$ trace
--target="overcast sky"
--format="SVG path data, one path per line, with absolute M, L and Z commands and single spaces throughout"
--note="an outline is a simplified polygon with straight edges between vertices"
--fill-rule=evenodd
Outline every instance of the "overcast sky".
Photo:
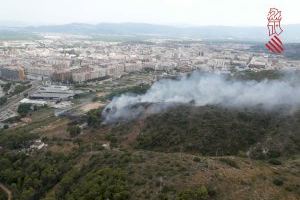
M 270 7 L 275 7 L 282 10 L 283 24 L 300 24 L 300 0 L 0 0 L 0 21 L 12 21 L 23 22 L 36 25 L 41 24 L 61 24 L 77 22 L 82 23 L 119 22 L 137 22 L 176 25 L 219 25 L 242 26 L 265 26 L 267 13 Z

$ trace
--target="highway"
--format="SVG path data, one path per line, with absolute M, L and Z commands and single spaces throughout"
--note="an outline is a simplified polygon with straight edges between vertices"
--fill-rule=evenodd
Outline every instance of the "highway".
M 18 102 L 24 98 L 24 94 L 27 93 L 29 93 L 37 89 L 40 84 L 40 82 L 34 81 L 36 82 L 31 82 L 32 86 L 29 88 L 20 93 L 20 94 L 12 96 L 13 97 L 8 98 L 8 103 L 3 106 L 0 107 L 0 112 L 1 112 L 5 111 L 9 109 L 13 111 L 16 110 L 16 106 L 18 103 Z

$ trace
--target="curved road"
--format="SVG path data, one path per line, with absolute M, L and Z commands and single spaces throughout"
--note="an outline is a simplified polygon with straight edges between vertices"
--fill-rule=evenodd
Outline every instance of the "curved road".
M 12 192 L 6 187 L 2 184 L 0 182 L 0 187 L 7 195 L 7 200 L 12 200 Z

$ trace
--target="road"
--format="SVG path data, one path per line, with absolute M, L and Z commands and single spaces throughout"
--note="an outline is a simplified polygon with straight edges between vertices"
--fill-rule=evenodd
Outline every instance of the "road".
M 1 107 L 0 108 L 0 112 L 2 112 L 8 109 L 12 110 L 16 110 L 14 108 L 18 102 L 24 98 L 24 94 L 27 93 L 31 92 L 37 89 L 38 86 L 40 85 L 39 82 L 32 82 L 32 87 L 29 87 L 31 88 L 25 90 L 19 94 L 18 95 L 14 95 L 14 96 L 8 99 L 8 103 Z
M 2 184 L 0 182 L 0 188 L 7 194 L 7 198 L 8 200 L 12 200 L 12 192 L 6 187 Z

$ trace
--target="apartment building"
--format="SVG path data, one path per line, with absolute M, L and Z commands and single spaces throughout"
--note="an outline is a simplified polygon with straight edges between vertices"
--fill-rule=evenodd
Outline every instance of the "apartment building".
M 23 68 L 22 67 L 14 66 L 0 66 L 0 77 L 4 78 L 4 79 L 16 81 L 21 81 L 25 80 L 25 73 Z

